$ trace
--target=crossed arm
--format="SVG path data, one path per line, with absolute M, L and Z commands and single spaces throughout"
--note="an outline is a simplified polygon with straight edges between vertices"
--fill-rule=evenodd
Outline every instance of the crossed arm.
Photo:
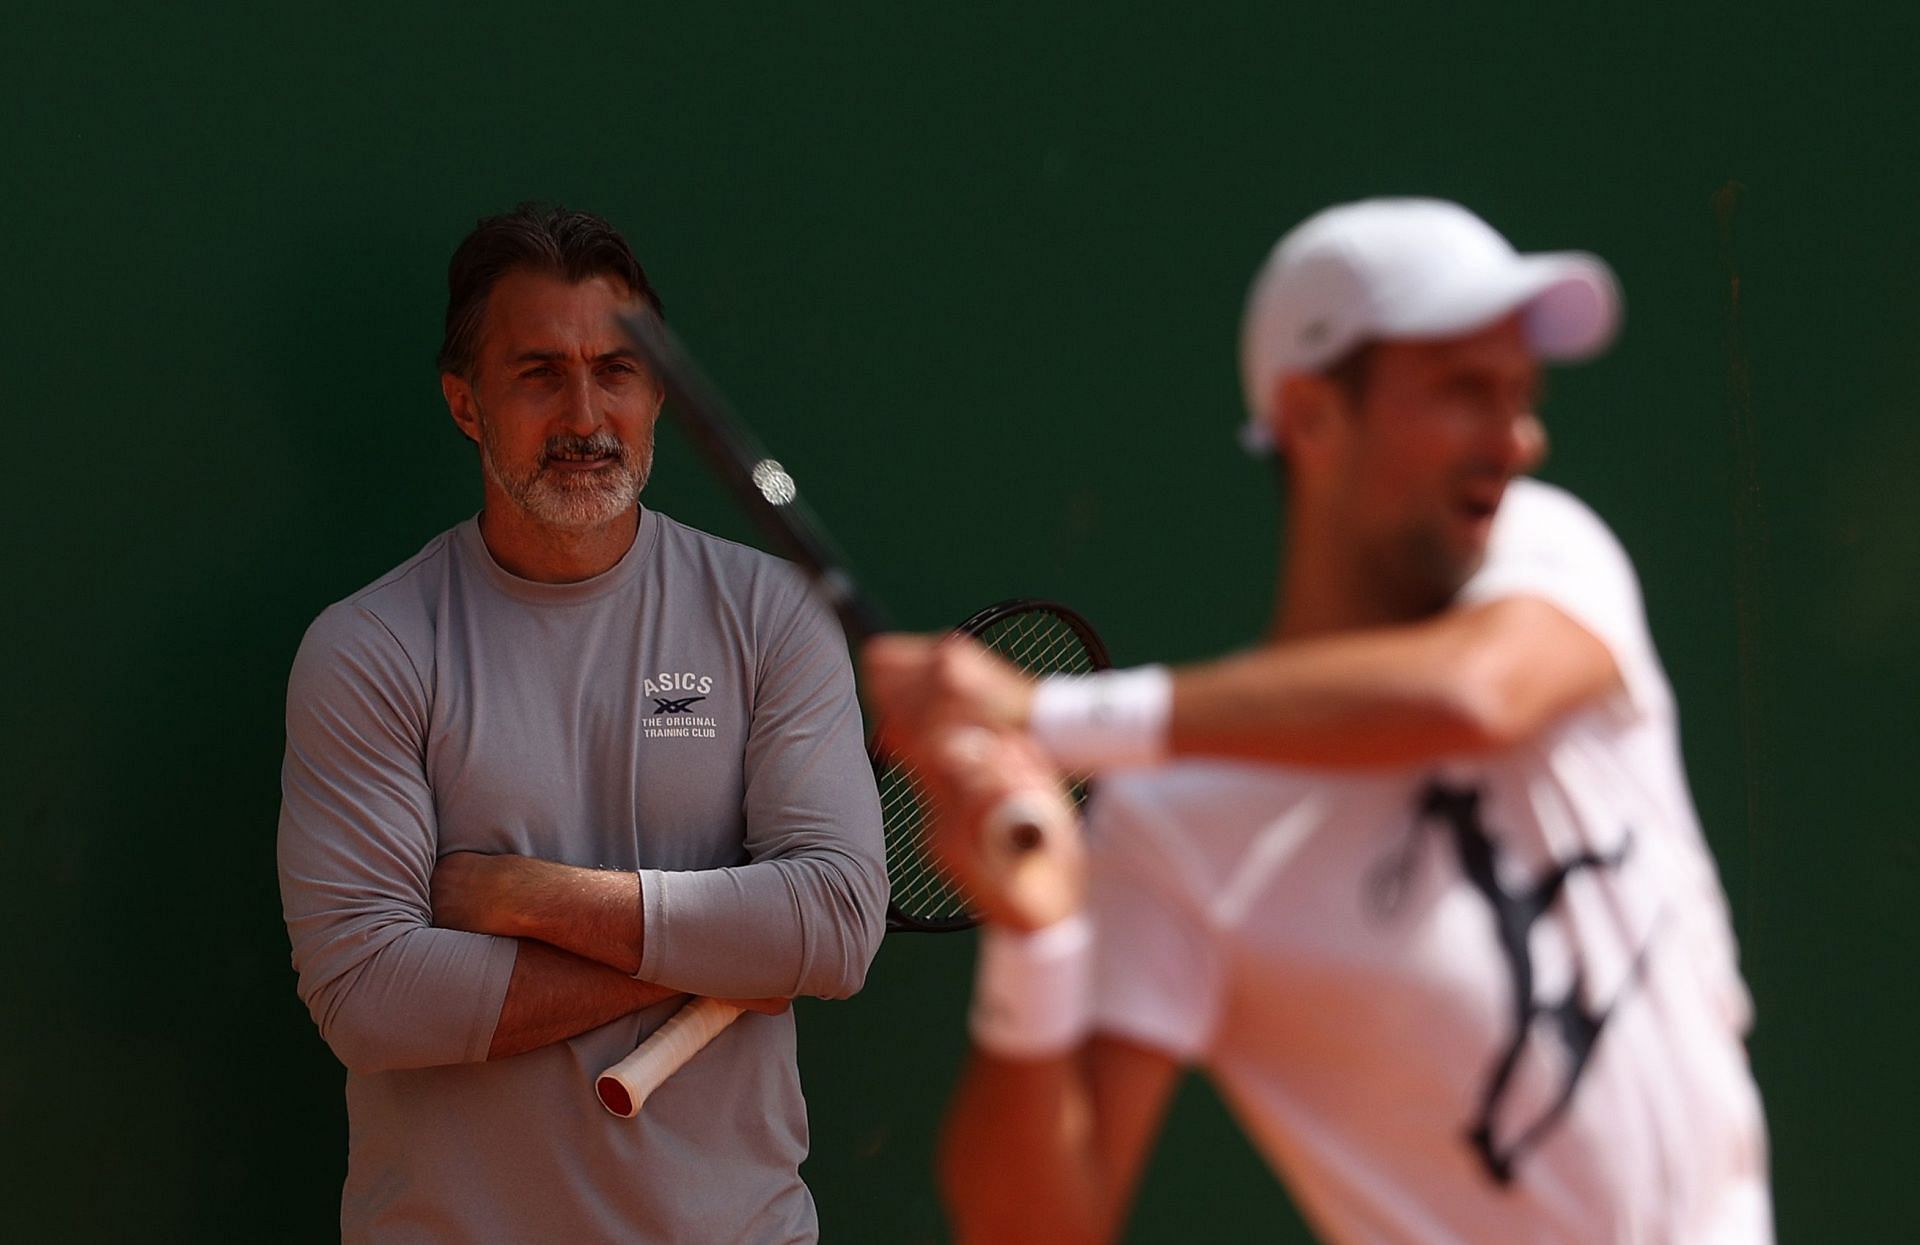
M 644 937 L 637 873 L 588 869 L 528 857 L 457 852 L 438 859 L 430 884 L 433 924 L 440 928 L 515 938 L 520 945 L 486 1058 L 502 1058 L 573 1036 L 681 992 L 632 978 L 639 968 Z M 780 997 L 726 1000 L 770 1015 L 786 1010 L 789 999 Z

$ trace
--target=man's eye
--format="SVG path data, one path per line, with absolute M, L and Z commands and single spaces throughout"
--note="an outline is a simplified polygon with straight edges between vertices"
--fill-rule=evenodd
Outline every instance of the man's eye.
M 544 365 L 528 369 L 521 373 L 522 378 L 529 379 L 537 379 L 550 377 L 556 374 L 553 368 Z

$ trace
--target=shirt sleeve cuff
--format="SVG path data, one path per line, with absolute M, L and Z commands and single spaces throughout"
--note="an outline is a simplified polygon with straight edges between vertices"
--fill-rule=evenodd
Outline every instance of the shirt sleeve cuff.
M 668 932 L 666 887 L 662 885 L 661 871 L 652 869 L 637 869 L 642 938 L 642 949 L 639 966 L 633 975 L 634 979 L 651 982 L 656 981 L 660 965 L 664 959 Z

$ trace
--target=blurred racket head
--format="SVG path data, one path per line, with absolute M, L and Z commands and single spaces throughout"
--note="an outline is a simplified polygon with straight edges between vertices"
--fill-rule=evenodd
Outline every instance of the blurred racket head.
M 872 756 L 883 813 L 890 894 L 888 929 L 897 931 L 944 932 L 971 927 L 978 919 L 933 863 L 927 848 L 924 800 L 911 768 L 876 752 Z M 1069 607 L 1044 599 L 1014 599 L 989 606 L 963 621 L 954 631 L 971 636 L 1001 656 L 1034 675 L 1089 673 L 1112 665 L 1103 642 L 1087 620 Z M 1076 805 L 1086 798 L 1086 783 L 1076 781 L 1071 790 Z

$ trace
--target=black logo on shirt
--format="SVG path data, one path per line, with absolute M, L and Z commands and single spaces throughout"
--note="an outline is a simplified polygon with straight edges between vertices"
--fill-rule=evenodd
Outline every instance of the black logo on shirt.
M 678 700 L 671 699 L 655 698 L 656 709 L 653 715 L 683 713 L 690 712 L 690 705 L 707 698 L 703 696 L 698 695 Z
M 1586 1003 L 1586 968 L 1576 961 L 1572 983 L 1563 999 L 1542 1001 L 1535 997 L 1533 959 L 1529 939 L 1532 928 L 1552 910 L 1569 876 L 1584 869 L 1618 869 L 1633 846 L 1630 830 L 1615 852 L 1587 852 L 1555 864 L 1530 883 L 1516 890 L 1504 883 L 1499 846 L 1482 822 L 1479 789 L 1453 789 L 1435 780 L 1423 792 L 1407 845 L 1374 869 L 1370 882 L 1372 903 L 1385 914 L 1397 909 L 1408 893 L 1426 828 L 1437 825 L 1452 842 L 1461 872 L 1492 908 L 1498 941 L 1513 985 L 1512 1036 L 1496 1063 L 1482 1093 L 1480 1112 L 1468 1129 L 1468 1138 L 1492 1180 L 1501 1185 L 1512 1184 L 1518 1159 L 1537 1146 L 1567 1110 L 1609 1016 L 1642 977 L 1648 949 L 1639 951 L 1627 982 L 1609 1004 L 1597 1010 Z M 1497 1137 L 1495 1122 L 1530 1037 L 1560 1044 L 1564 1077 L 1559 1094 L 1534 1122 Z

